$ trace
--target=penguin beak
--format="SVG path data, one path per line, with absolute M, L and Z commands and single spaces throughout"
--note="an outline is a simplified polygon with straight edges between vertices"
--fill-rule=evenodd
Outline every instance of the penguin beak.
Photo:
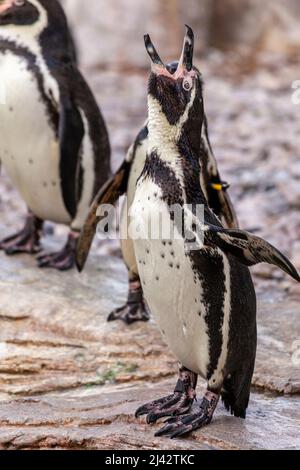
M 14 2 L 14 0 L 0 0 L 0 15 L 4 14 L 5 12 L 13 6 Z
M 144 40 L 146 49 L 151 60 L 151 64 L 152 72 L 158 75 L 163 75 L 167 76 L 172 77 L 172 76 L 159 56 L 153 44 L 149 35 L 150 34 L 146 34 L 145 36 L 144 34 Z
M 183 47 L 181 57 L 179 61 L 178 67 L 175 75 L 178 77 L 184 75 L 185 72 L 191 72 L 193 65 L 194 43 L 194 34 L 192 29 L 187 25 L 186 26 L 186 33 L 184 39 Z
M 176 72 L 170 73 L 170 72 L 159 56 L 150 38 L 149 34 L 144 35 L 145 46 L 148 53 L 150 57 L 151 61 L 152 72 L 158 75 L 163 75 L 176 79 L 183 77 L 190 73 L 193 69 L 194 40 L 194 35 L 193 31 L 190 27 L 186 25 L 186 33 L 184 39 L 182 53 L 178 65 Z

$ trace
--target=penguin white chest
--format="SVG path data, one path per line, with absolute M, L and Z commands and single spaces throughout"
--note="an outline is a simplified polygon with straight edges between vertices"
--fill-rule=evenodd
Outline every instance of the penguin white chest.
M 171 221 L 168 206 L 163 200 L 161 190 L 152 180 L 148 179 L 138 183 L 131 214 L 136 232 L 133 237 L 138 269 L 145 297 L 150 309 L 153 314 L 168 345 L 177 358 L 184 366 L 205 377 L 209 360 L 209 352 L 207 328 L 205 321 L 205 307 L 202 301 L 202 289 L 201 282 L 195 278 L 190 259 L 185 251 L 184 239 L 176 230 L 173 236 L 168 235 L 168 224 L 165 226 L 165 221 Z M 166 231 L 160 233 L 158 228 L 159 220 Z M 140 234 L 140 239 L 136 236 Z
M 42 95 L 43 78 L 42 73 L 38 80 L 35 74 L 30 68 L 25 59 L 7 51 L 0 53 L 0 72 L 3 102 L 0 106 L 0 155 L 1 161 L 9 177 L 30 209 L 39 217 L 61 223 L 70 223 L 70 217 L 65 208 L 62 197 L 59 172 L 59 147 L 57 138 L 54 130 L 51 126 L 46 104 Z M 52 90 L 53 96 L 57 94 L 57 90 Z

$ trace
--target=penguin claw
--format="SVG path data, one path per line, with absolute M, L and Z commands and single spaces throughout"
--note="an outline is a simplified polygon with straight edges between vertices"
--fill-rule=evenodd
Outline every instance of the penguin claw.
M 137 417 L 142 415 L 147 414 L 146 420 L 147 424 L 155 423 L 159 419 L 168 416 L 175 416 L 181 415 L 187 413 L 190 409 L 194 400 L 184 393 L 180 392 L 174 392 L 173 394 L 154 401 L 142 406 L 136 411 L 135 416 Z
M 48 253 L 43 253 L 37 257 L 37 263 L 40 268 L 51 268 L 63 271 L 69 270 L 75 266 L 75 258 L 76 248 L 78 237 L 78 233 L 71 232 L 69 235 L 68 240 L 66 244 L 63 249 L 59 252 L 47 254 Z
M 19 232 L 0 241 L 0 250 L 4 250 L 7 255 L 12 255 L 25 253 L 28 254 L 36 254 L 41 250 L 40 241 L 41 234 L 43 225 L 43 221 L 35 216 L 34 214 L 29 211 L 27 215 L 24 227 Z
M 200 405 L 200 409 L 198 413 L 186 414 L 180 416 L 172 417 L 165 421 L 165 425 L 159 430 L 155 434 L 156 438 L 163 435 L 168 435 L 171 439 L 184 436 L 210 423 L 212 419 L 214 411 L 217 405 L 219 399 L 219 395 L 209 391 L 207 391 Z
M 0 242 L 0 250 L 4 250 L 7 255 L 24 254 L 37 254 L 41 249 L 39 242 L 32 234 L 21 231 L 14 235 L 5 239 Z
M 174 394 L 170 394 L 172 395 L 169 395 L 160 399 L 155 400 L 144 405 L 143 405 L 137 409 L 135 413 L 135 417 L 136 417 L 147 414 L 151 412 L 156 408 L 157 408 L 161 405 L 163 405 L 169 402 L 174 396 Z
M 188 414 L 169 419 L 163 427 L 155 433 L 155 437 L 159 437 L 164 435 L 168 435 L 172 439 L 177 437 L 181 437 L 203 427 L 211 422 L 212 418 L 211 414 L 201 412 L 194 414 Z
M 65 271 L 70 269 L 74 267 L 75 263 L 75 253 L 67 253 L 60 252 L 56 253 L 47 254 L 45 253 L 37 257 L 37 263 L 40 268 L 51 268 L 56 269 L 61 271 Z
M 128 325 L 138 321 L 142 321 L 144 322 L 149 321 L 150 317 L 144 302 L 143 300 L 137 303 L 127 303 L 123 306 L 114 310 L 108 315 L 107 320 L 109 322 L 117 320 L 121 320 Z

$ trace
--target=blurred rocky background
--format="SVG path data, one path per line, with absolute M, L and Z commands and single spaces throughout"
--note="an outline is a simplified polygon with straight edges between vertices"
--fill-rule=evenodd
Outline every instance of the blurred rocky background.
M 242 227 L 268 239 L 281 249 L 300 270 L 300 107 L 293 98 L 293 83 L 300 78 L 300 4 L 298 0 L 137 0 L 63 0 L 78 48 L 80 65 L 96 96 L 108 124 L 113 151 L 113 168 L 117 167 L 146 116 L 146 92 L 149 64 L 143 43 L 143 33 L 149 32 L 164 61 L 178 59 L 181 50 L 185 22 L 193 27 L 196 38 L 196 57 L 205 81 L 205 105 L 209 120 L 210 136 L 223 178 L 231 183 L 231 193 Z M 36 271 L 34 260 L 25 256 L 11 259 L 0 254 L 0 448 L 170 448 L 169 440 L 152 438 L 155 430 L 134 419 L 133 412 L 139 403 L 165 392 L 174 380 L 175 362 L 162 341 L 154 323 L 125 327 L 120 324 L 106 324 L 105 319 L 110 310 L 124 301 L 126 294 L 126 272 L 120 258 L 108 255 L 117 252 L 117 244 L 104 244 L 96 240 L 86 271 L 80 277 L 77 273 L 63 274 Z M 248 416 L 245 422 L 231 417 L 220 407 L 214 423 L 187 440 L 172 442 L 172 448 L 216 448 L 220 449 L 259 448 L 299 448 L 300 340 L 300 287 L 284 274 L 266 265 L 260 265 L 253 270 L 259 302 L 258 329 L 258 355 Z M 3 173 L 0 182 L 0 237 L 12 232 L 23 221 L 25 207 Z M 63 243 L 65 228 L 49 226 L 44 240 L 48 247 Z

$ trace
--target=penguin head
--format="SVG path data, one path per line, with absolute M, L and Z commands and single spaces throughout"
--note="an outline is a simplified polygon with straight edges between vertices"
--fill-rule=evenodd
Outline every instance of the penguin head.
M 159 56 L 148 34 L 144 36 L 146 49 L 151 59 L 151 72 L 149 80 L 148 89 L 149 121 L 153 118 L 155 114 L 163 114 L 170 127 L 176 127 L 177 135 L 183 127 L 192 126 L 197 127 L 197 134 L 199 134 L 204 118 L 202 83 L 201 75 L 198 69 L 193 66 L 194 35 L 192 29 L 186 25 L 186 33 L 184 39 L 182 54 L 179 61 L 165 65 Z
M 62 8 L 58 0 L 0 0 L 0 27 L 3 32 L 11 26 L 16 33 L 21 36 L 26 34 L 28 36 L 33 35 L 37 37 L 47 28 L 55 28 L 57 32 L 64 28 L 65 28 L 66 22 L 65 16 Z
M 39 20 L 40 14 L 37 1 L 21 0 L 0 0 L 0 26 L 6 26 L 10 25 L 19 26 L 27 26 L 35 24 Z
M 0 36 L 5 39 L 13 41 L 18 45 L 24 46 L 30 49 L 34 41 L 39 42 L 47 57 L 56 58 L 76 62 L 74 46 L 68 27 L 67 20 L 62 7 L 58 0 L 0 0 Z

